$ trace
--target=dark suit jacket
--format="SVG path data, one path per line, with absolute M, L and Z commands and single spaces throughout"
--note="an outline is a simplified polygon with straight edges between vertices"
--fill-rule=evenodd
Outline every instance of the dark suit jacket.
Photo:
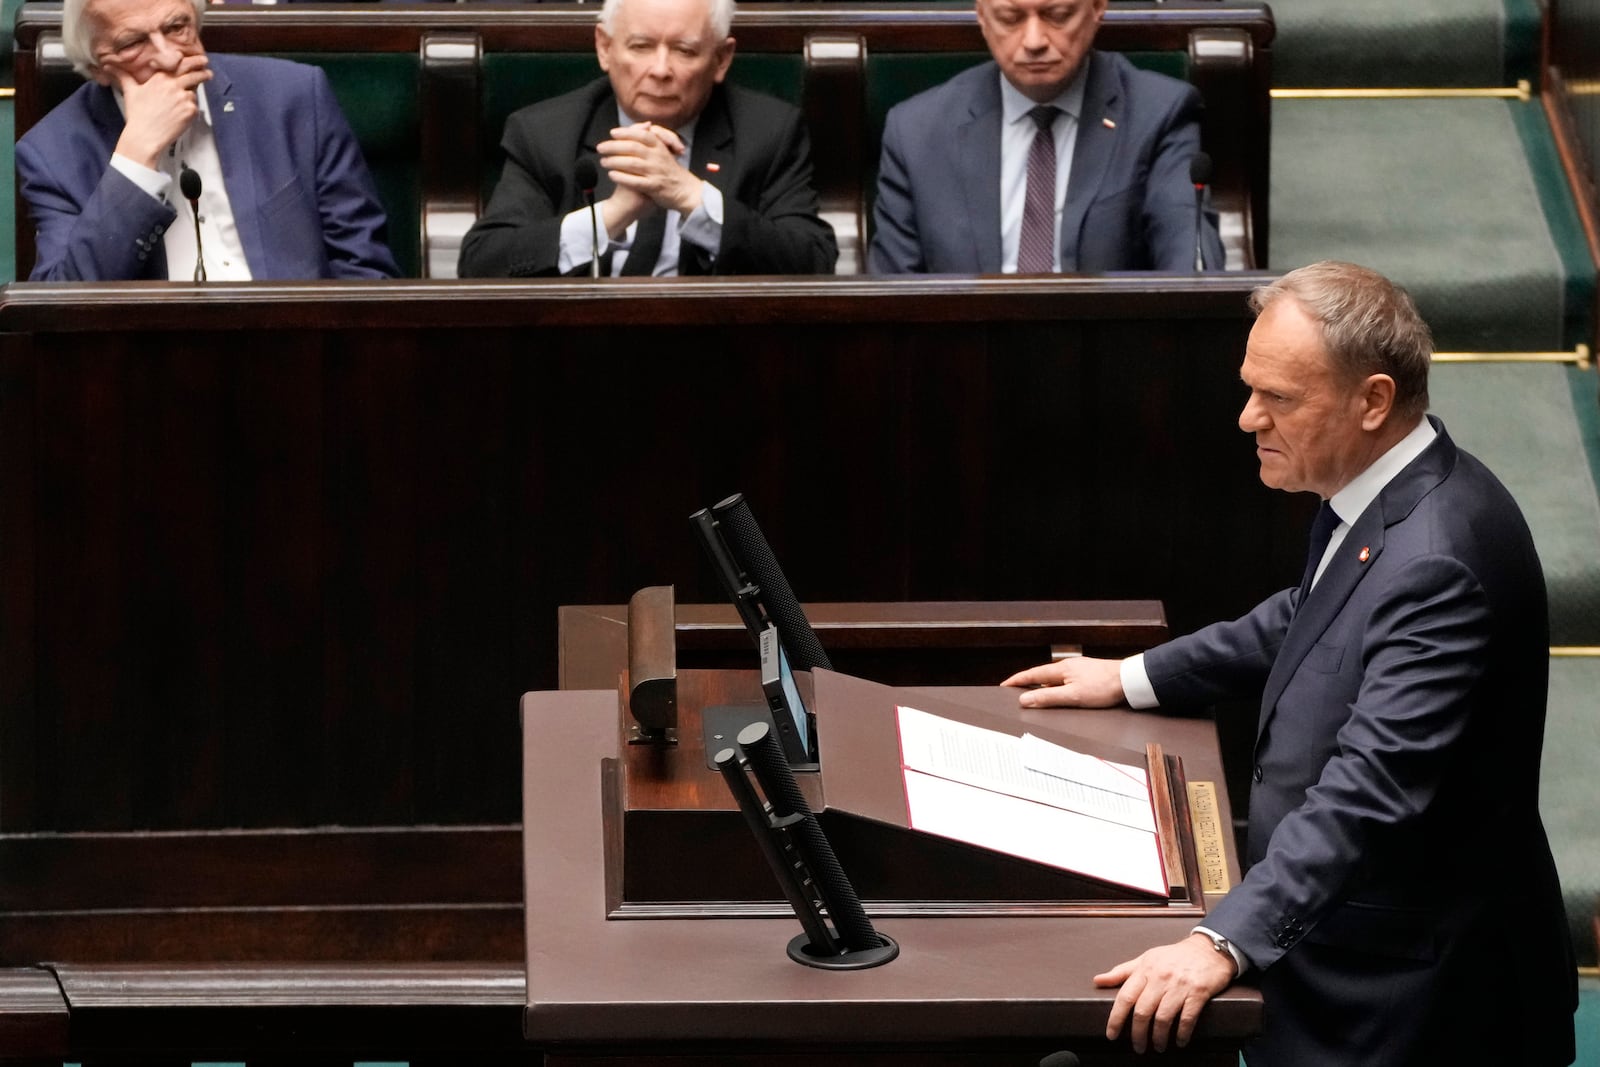
M 1265 1033 L 1247 1053 L 1249 1063 L 1295 1067 L 1448 1063 L 1567 1064 L 1574 1054 L 1575 965 L 1554 865 L 1536 805 L 1548 671 L 1548 622 L 1543 575 L 1527 528 L 1511 495 L 1479 461 L 1457 449 L 1436 419 L 1437 439 L 1389 484 L 1356 523 L 1302 606 L 1296 589 L 1275 595 L 1242 619 L 1207 628 L 1147 652 L 1145 665 L 1163 709 L 1193 707 L 1227 696 L 1261 695 L 1244 879 L 1204 919 L 1246 953 L 1259 972 L 1266 1008 Z
M 684 241 L 678 266 L 681 274 L 775 274 L 832 273 L 838 253 L 832 230 L 820 217 L 818 197 L 813 187 L 808 138 L 800 113 L 787 103 L 734 86 L 716 86 L 695 126 L 689 170 L 717 187 L 725 199 L 721 248 L 714 262 L 706 252 Z M 557 274 L 561 218 L 584 204 L 575 180 L 576 161 L 584 155 L 596 161 L 600 176 L 595 199 L 603 200 L 615 189 L 603 167 L 598 167 L 597 146 L 617 124 L 616 101 L 608 80 L 602 77 L 582 88 L 516 111 L 507 121 L 501 145 L 507 160 L 487 209 L 465 236 L 459 267 L 461 277 L 537 276 Z M 587 262 L 572 273 L 588 273 Z
M 1119 54 L 1091 52 L 1059 239 L 1063 271 L 1097 272 L 1127 270 L 1193 271 L 1195 255 L 1195 195 L 1189 176 L 1191 159 L 1199 149 L 1200 94 L 1189 84 L 1136 68 Z M 885 125 L 868 265 L 873 273 L 993 273 L 1001 271 L 1000 194 L 1001 97 L 998 67 L 990 61 L 891 108 Z M 1207 210 L 1204 234 L 1206 265 L 1219 270 L 1224 260 L 1214 212 Z
M 355 139 L 321 69 L 276 59 L 212 54 L 206 91 L 224 180 L 249 268 L 254 279 L 383 278 L 400 273 L 385 242 L 386 218 Z M 88 82 L 47 115 L 16 144 L 16 162 L 21 189 L 36 228 L 37 257 L 32 280 L 108 280 L 165 279 L 168 273 L 160 234 L 177 220 L 177 210 L 154 199 L 108 164 L 125 123 L 111 89 Z

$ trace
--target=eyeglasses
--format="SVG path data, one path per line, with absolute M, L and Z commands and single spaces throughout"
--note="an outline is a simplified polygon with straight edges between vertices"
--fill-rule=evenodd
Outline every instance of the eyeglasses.
M 197 39 L 197 29 L 193 15 L 188 12 L 172 16 L 156 30 L 146 32 L 130 31 L 115 39 L 109 48 L 97 50 L 96 59 L 102 61 L 113 58 L 121 65 L 131 65 L 140 59 L 157 37 L 180 48 L 190 46 Z

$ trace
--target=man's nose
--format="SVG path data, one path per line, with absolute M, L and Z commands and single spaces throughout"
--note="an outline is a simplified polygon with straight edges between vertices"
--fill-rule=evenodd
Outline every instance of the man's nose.
M 1241 430 L 1248 433 L 1258 432 L 1266 428 L 1271 423 L 1266 417 L 1264 406 L 1257 401 L 1256 397 L 1252 394 L 1245 402 L 1238 419 L 1238 424 Z
M 159 31 L 154 31 L 149 38 L 150 64 L 154 70 L 169 72 L 175 71 L 183 56 L 182 50 L 171 40 Z
M 672 73 L 669 49 L 664 45 L 655 49 L 649 71 L 653 76 L 660 78 L 669 78 Z
M 1042 50 L 1048 46 L 1048 39 L 1043 30 L 1043 24 L 1041 18 L 1036 14 L 1031 14 L 1025 19 L 1024 26 L 1022 44 L 1026 50 L 1035 52 Z

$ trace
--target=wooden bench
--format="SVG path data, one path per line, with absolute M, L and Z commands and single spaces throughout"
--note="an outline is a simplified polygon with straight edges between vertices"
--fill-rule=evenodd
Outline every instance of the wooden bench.
M 557 5 L 317 4 L 280 7 L 219 7 L 208 12 L 203 37 L 213 51 L 285 55 L 324 66 L 363 147 L 389 213 L 391 244 L 406 274 L 453 278 L 462 235 L 476 218 L 498 171 L 498 141 L 507 114 L 598 76 L 592 48 L 595 7 Z M 739 46 L 731 78 L 803 106 L 812 130 L 816 177 L 826 217 L 840 237 L 842 274 L 861 270 L 884 114 L 892 104 L 987 57 L 972 10 L 966 5 L 908 3 L 879 5 L 751 3 L 742 5 L 733 29 Z M 1231 267 L 1259 267 L 1267 262 L 1270 52 L 1274 24 L 1266 4 L 1192 0 L 1188 3 L 1120 3 L 1106 14 L 1096 45 L 1192 81 L 1207 100 L 1202 141 L 1216 163 L 1213 194 Z M 19 137 L 80 83 L 61 50 L 59 4 L 25 3 L 16 26 L 15 130 Z M 18 202 L 17 275 L 26 278 L 34 261 L 33 233 Z

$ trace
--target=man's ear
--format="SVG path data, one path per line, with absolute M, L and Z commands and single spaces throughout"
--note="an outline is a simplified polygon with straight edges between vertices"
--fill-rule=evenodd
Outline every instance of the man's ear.
M 595 28 L 595 46 L 598 63 L 603 73 L 609 73 L 609 51 L 611 40 L 610 36 L 603 27 L 597 24 Z
M 1384 425 L 1393 411 L 1396 389 L 1395 383 L 1392 377 L 1386 374 L 1379 373 L 1370 375 L 1364 381 L 1361 388 L 1362 416 L 1362 428 L 1369 432 L 1376 431 Z
M 716 62 L 713 78 L 715 84 L 722 83 L 729 69 L 736 50 L 736 39 L 729 35 L 718 47 Z

